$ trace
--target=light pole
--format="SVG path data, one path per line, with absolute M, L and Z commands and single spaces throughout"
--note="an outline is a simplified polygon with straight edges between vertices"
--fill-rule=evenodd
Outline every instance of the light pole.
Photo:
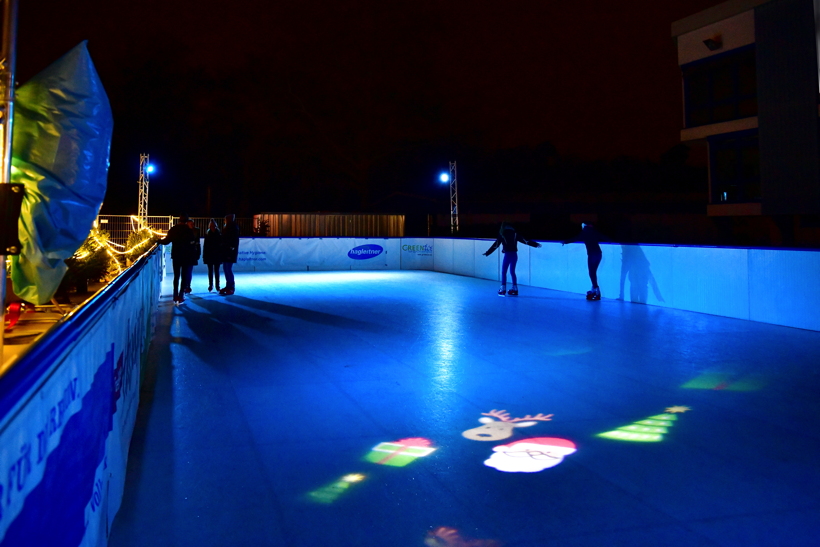
M 149 181 L 149 174 L 154 170 L 153 166 L 149 163 L 149 154 L 140 154 L 140 159 L 139 178 L 138 183 L 139 187 L 138 210 L 137 216 L 140 218 L 143 223 L 147 225 L 147 217 Z
M 459 224 L 458 219 L 458 207 L 457 184 L 456 162 L 449 162 L 449 173 L 440 173 L 439 180 L 443 183 L 450 182 L 450 206 L 451 234 L 455 235 L 458 231 Z

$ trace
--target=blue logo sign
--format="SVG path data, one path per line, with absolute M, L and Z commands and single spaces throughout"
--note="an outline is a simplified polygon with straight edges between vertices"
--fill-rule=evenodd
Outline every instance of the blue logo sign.
M 381 254 L 384 250 L 381 246 L 373 244 L 368 244 L 355 247 L 348 252 L 348 257 L 352 259 L 363 260 L 373 258 Z

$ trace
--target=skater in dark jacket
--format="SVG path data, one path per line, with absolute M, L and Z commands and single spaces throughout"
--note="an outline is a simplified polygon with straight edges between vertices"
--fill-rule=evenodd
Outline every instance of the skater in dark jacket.
M 194 265 L 196 266 L 201 256 L 201 247 L 198 227 L 197 229 L 193 220 L 189 219 L 187 222 L 188 227 L 191 229 L 194 235 L 195 241 L 194 245 L 191 250 L 191 256 L 185 271 L 184 278 L 186 283 L 181 291 L 185 294 L 190 294 L 192 291 L 191 285 Z
M 574 239 L 563 242 L 562 245 L 577 242 L 583 242 L 586 248 L 588 259 L 588 271 L 590 279 L 592 283 L 592 289 L 587 292 L 587 299 L 600 300 L 601 294 L 598 284 L 597 271 L 602 259 L 602 251 L 599 242 L 605 240 L 600 233 L 594 227 L 592 223 L 582 223 L 582 230 Z
M 226 286 L 218 293 L 221 295 L 232 295 L 235 291 L 235 282 L 234 275 L 232 271 L 233 264 L 237 263 L 240 232 L 238 226 L 235 221 L 235 215 L 231 214 L 225 216 L 225 222 L 222 233 L 221 246 L 221 260 L 225 276 Z
M 501 244 L 503 253 L 502 268 L 502 284 L 498 292 L 499 297 L 507 294 L 510 296 L 517 296 L 518 292 L 516 270 L 516 266 L 518 258 L 518 242 L 537 248 L 542 247 L 539 243 L 522 238 L 515 230 L 511 224 L 504 222 L 501 226 L 499 232 L 499 236 L 493 244 L 484 254 L 484 256 L 490 256 Z M 512 287 L 508 293 L 506 289 L 507 281 L 507 274 L 508 268 L 511 275 Z
M 187 224 L 188 219 L 187 215 L 181 215 L 177 224 L 170 228 L 166 236 L 158 242 L 163 245 L 172 244 L 171 256 L 174 275 L 173 284 L 173 298 L 175 303 L 180 303 L 184 302 L 183 292 L 179 292 L 181 280 L 183 289 L 190 284 L 190 280 L 186 280 L 187 270 L 188 264 L 192 262 L 192 256 L 194 251 L 195 237 L 193 232 Z
M 219 293 L 220 289 L 220 277 L 221 251 L 221 233 L 215 220 L 211 219 L 209 224 L 209 228 L 204 238 L 203 263 L 207 265 L 208 269 L 209 293 L 215 288 Z

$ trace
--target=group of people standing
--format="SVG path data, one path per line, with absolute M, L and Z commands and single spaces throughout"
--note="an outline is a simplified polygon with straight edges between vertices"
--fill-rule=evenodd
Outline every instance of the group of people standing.
M 183 303 L 185 294 L 192 292 L 191 283 L 193 268 L 201 258 L 208 268 L 209 293 L 215 288 L 220 295 L 227 296 L 235 293 L 235 280 L 232 268 L 238 258 L 240 231 L 233 214 L 224 216 L 224 223 L 221 231 L 215 219 L 211 219 L 204 240 L 204 248 L 200 246 L 200 239 L 198 230 L 187 215 L 180 216 L 178 221 L 158 243 L 165 245 L 172 244 L 171 256 L 174 275 L 173 282 L 173 299 L 175 304 Z M 220 289 L 220 265 L 224 271 L 225 287 Z

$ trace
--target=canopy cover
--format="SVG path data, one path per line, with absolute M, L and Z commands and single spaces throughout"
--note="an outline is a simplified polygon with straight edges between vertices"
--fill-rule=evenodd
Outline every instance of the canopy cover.
M 67 269 L 64 260 L 72 256 L 88 236 L 105 196 L 113 120 L 108 99 L 87 49 L 86 42 L 82 42 L 53 64 L 17 90 L 14 112 L 11 181 L 25 184 L 25 194 L 19 224 L 21 255 L 12 257 L 11 272 L 14 293 L 22 299 L 39 305 L 51 301 Z

